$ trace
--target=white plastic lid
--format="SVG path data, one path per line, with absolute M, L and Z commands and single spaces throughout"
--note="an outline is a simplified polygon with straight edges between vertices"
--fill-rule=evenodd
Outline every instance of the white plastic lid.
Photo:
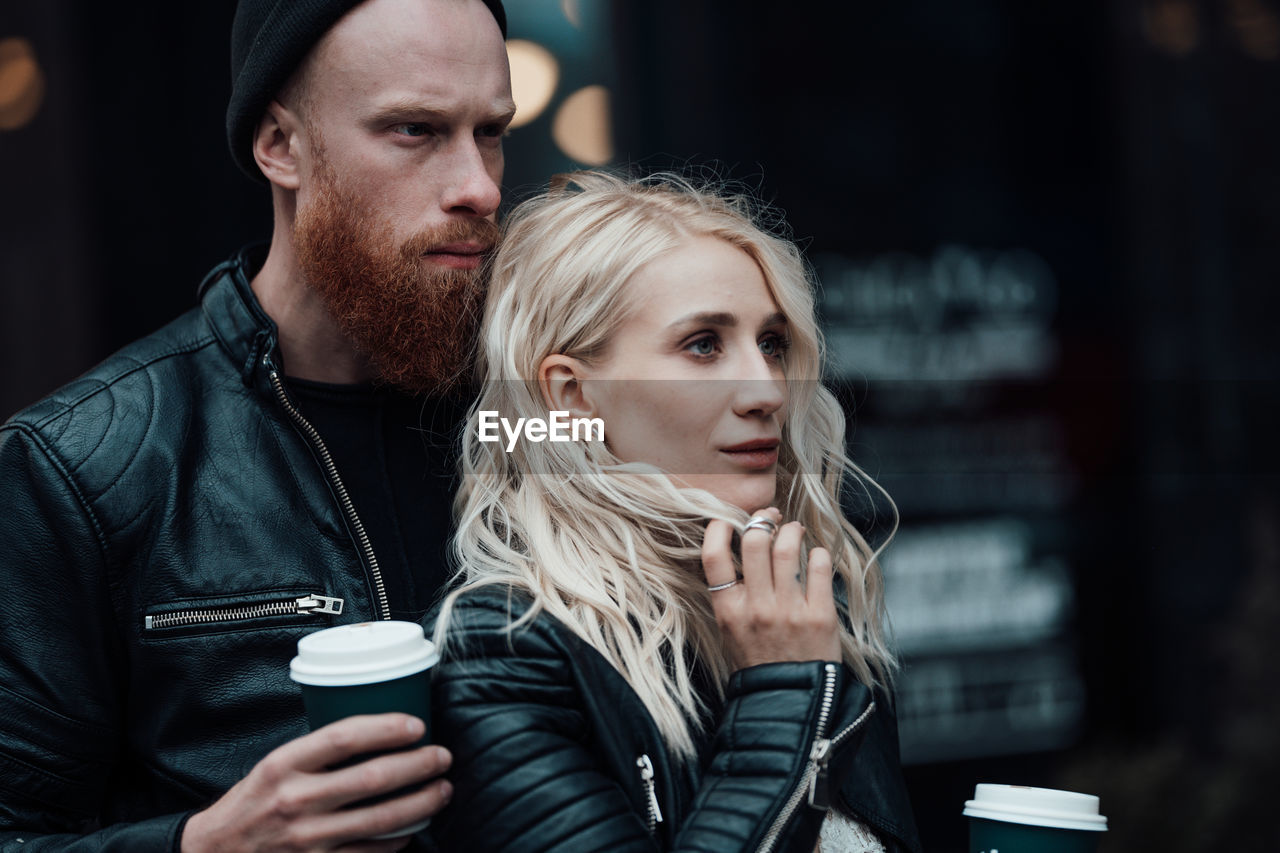
M 338 626 L 311 633 L 298 641 L 298 654 L 290 663 L 290 678 L 299 683 L 318 686 L 345 686 L 383 682 L 417 673 L 437 663 L 440 657 L 433 644 L 425 637 L 423 627 L 418 623 L 399 621 L 379 621 Z
M 963 814 L 967 816 L 1027 825 L 1080 830 L 1106 831 L 1107 818 L 1099 814 L 1099 800 L 1097 796 L 1060 790 L 1011 785 L 983 783 L 976 785 L 974 799 L 966 802 Z

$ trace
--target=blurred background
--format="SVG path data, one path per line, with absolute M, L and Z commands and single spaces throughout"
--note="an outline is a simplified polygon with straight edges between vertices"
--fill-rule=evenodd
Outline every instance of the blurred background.
M 782 209 L 820 277 L 834 383 L 849 408 L 851 454 L 898 502 L 902 527 L 883 558 L 897 645 L 904 659 L 898 708 L 906 773 L 927 850 L 964 849 L 963 804 L 979 781 L 1060 787 L 1098 794 L 1111 825 L 1103 851 L 1280 850 L 1280 826 L 1270 802 L 1280 786 L 1280 346 L 1280 2 L 1276 0 L 896 0 L 888 2 L 605 0 L 506 0 L 518 119 L 508 141 L 507 197 L 518 200 L 558 171 L 589 165 L 690 171 L 739 181 Z M 0 8 L 0 417 L 5 417 L 191 306 L 202 274 L 243 243 L 269 237 L 269 195 L 234 168 L 223 141 L 232 2 L 103 4 L 86 0 L 4 0 Z

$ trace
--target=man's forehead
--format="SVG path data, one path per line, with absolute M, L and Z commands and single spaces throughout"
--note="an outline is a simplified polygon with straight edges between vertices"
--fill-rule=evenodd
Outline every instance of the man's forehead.
M 393 78 L 412 91 L 435 90 L 440 97 L 456 90 L 457 84 L 483 88 L 509 82 L 505 49 L 498 23 L 482 0 L 366 0 L 341 19 L 320 41 L 310 58 L 312 82 L 326 81 L 340 89 L 352 88 L 358 91 L 379 79 L 388 82 Z
M 323 36 L 317 46 L 321 50 L 334 53 L 349 61 L 374 52 L 394 52 L 408 49 L 418 53 L 439 52 L 452 47 L 459 53 L 477 53 L 502 43 L 503 38 L 494 15 L 481 0 L 364 0 L 349 11 Z

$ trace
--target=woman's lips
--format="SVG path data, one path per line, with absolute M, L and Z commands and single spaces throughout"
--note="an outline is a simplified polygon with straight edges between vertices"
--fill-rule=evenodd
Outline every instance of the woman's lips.
M 724 454 L 738 466 L 753 470 L 767 469 L 776 465 L 779 456 L 778 449 L 779 442 L 775 439 L 748 442 L 720 449 L 720 452 Z

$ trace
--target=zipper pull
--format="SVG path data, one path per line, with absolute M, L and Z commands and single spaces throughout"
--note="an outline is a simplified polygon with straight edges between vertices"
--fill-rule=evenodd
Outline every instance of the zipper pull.
M 654 823 L 661 823 L 663 820 L 656 795 L 654 779 L 655 775 L 650 758 L 647 754 L 642 754 L 636 762 L 641 772 L 641 777 L 645 785 L 649 807 Z
M 312 594 L 296 599 L 299 613 L 342 614 L 344 599 Z
M 830 807 L 828 766 L 832 741 L 826 738 L 818 738 L 814 742 L 809 759 L 815 765 L 815 773 L 811 781 L 808 799 L 809 806 L 818 810 L 825 811 Z

